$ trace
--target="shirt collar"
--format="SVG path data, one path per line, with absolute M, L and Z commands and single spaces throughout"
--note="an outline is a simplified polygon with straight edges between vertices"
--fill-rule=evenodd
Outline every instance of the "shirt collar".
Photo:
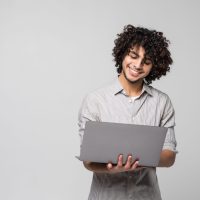
M 145 90 L 149 95 L 153 96 L 152 90 L 150 85 L 149 87 L 144 81 L 142 92 L 142 94 Z
M 112 91 L 114 95 L 116 95 L 122 92 L 123 90 L 123 88 L 119 81 L 118 77 L 114 82 L 112 86 Z
M 115 80 L 113 85 L 112 88 L 113 94 L 116 95 L 123 92 L 124 89 L 123 88 L 118 78 L 116 79 L 118 80 Z M 153 96 L 152 89 L 151 91 L 151 86 L 149 86 L 144 82 L 141 94 L 144 94 L 142 93 L 146 92 L 150 95 Z

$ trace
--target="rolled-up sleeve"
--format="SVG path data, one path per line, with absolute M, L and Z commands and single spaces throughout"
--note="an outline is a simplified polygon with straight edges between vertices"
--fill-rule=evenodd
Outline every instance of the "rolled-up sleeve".
M 82 143 L 85 127 L 85 125 L 87 121 L 98 121 L 98 114 L 97 105 L 94 97 L 91 93 L 90 95 L 88 95 L 84 98 L 81 106 L 79 110 L 78 117 L 79 137 L 80 135 L 80 148 Z
M 177 144 L 175 136 L 174 127 L 169 127 L 171 128 L 168 128 L 165 140 L 163 147 L 163 151 L 165 149 L 170 150 L 176 153 L 178 153 L 178 151 L 176 149 Z
M 163 147 L 163 149 L 167 149 L 172 151 L 176 153 L 178 152 L 176 148 L 177 146 L 177 144 L 175 134 L 175 112 L 172 104 L 170 99 L 166 94 L 165 108 L 163 113 L 161 122 L 161 126 L 167 127 L 168 128 L 165 140 Z

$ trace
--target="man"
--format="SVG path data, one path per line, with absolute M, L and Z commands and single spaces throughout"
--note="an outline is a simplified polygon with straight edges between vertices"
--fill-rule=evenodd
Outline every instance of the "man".
M 168 40 L 164 37 L 162 32 L 159 32 L 140 27 L 135 27 L 131 25 L 126 25 L 122 33 L 118 34 L 113 50 L 113 54 L 116 68 L 119 75 L 116 81 L 106 87 L 96 90 L 85 97 L 79 113 L 79 133 L 82 142 L 86 120 L 125 123 L 158 126 L 163 126 L 168 128 L 168 130 L 162 151 L 160 156 L 159 167 L 168 167 L 172 166 L 175 160 L 176 152 L 176 143 L 174 131 L 175 122 L 174 115 L 174 110 L 171 102 L 168 96 L 164 93 L 150 86 L 153 81 L 165 75 L 169 71 L 172 60 L 168 47 Z M 105 164 L 98 163 L 84 162 L 84 166 L 89 170 L 93 172 L 93 179 L 89 196 L 89 200 L 124 200 L 128 199 L 143 200 L 160 200 L 161 196 L 156 174 L 156 168 L 150 168 L 139 167 L 139 161 L 134 161 L 134 156 L 128 156 L 125 164 L 122 163 L 123 155 L 119 155 L 117 166 L 111 163 Z

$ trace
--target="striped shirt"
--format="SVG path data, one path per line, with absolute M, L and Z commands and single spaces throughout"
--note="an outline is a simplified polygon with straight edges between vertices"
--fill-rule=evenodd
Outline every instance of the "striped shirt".
M 156 126 L 163 126 L 168 128 L 166 138 L 162 149 L 167 149 L 176 152 L 176 142 L 174 130 L 175 122 L 174 110 L 171 102 L 168 96 L 164 93 L 144 83 L 140 96 L 134 98 L 127 96 L 118 79 L 106 87 L 97 90 L 87 95 L 84 99 L 79 112 L 79 133 L 82 144 L 82 140 L 86 121 L 90 120 L 95 121 L 125 123 Z M 161 196 L 157 179 L 156 168 L 144 168 L 131 172 L 124 172 L 115 174 L 103 173 L 93 173 L 93 179 L 88 200 L 126 200 L 130 199 L 139 200 L 161 200 Z

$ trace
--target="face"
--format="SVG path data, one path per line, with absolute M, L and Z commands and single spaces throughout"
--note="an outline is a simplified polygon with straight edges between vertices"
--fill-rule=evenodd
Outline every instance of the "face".
M 143 47 L 139 46 L 134 46 L 134 47 L 130 49 L 130 51 L 125 57 L 122 63 L 122 72 L 120 76 L 122 76 L 130 83 L 142 83 L 144 78 L 149 74 L 152 68 L 152 61 L 145 55 L 145 51 Z

